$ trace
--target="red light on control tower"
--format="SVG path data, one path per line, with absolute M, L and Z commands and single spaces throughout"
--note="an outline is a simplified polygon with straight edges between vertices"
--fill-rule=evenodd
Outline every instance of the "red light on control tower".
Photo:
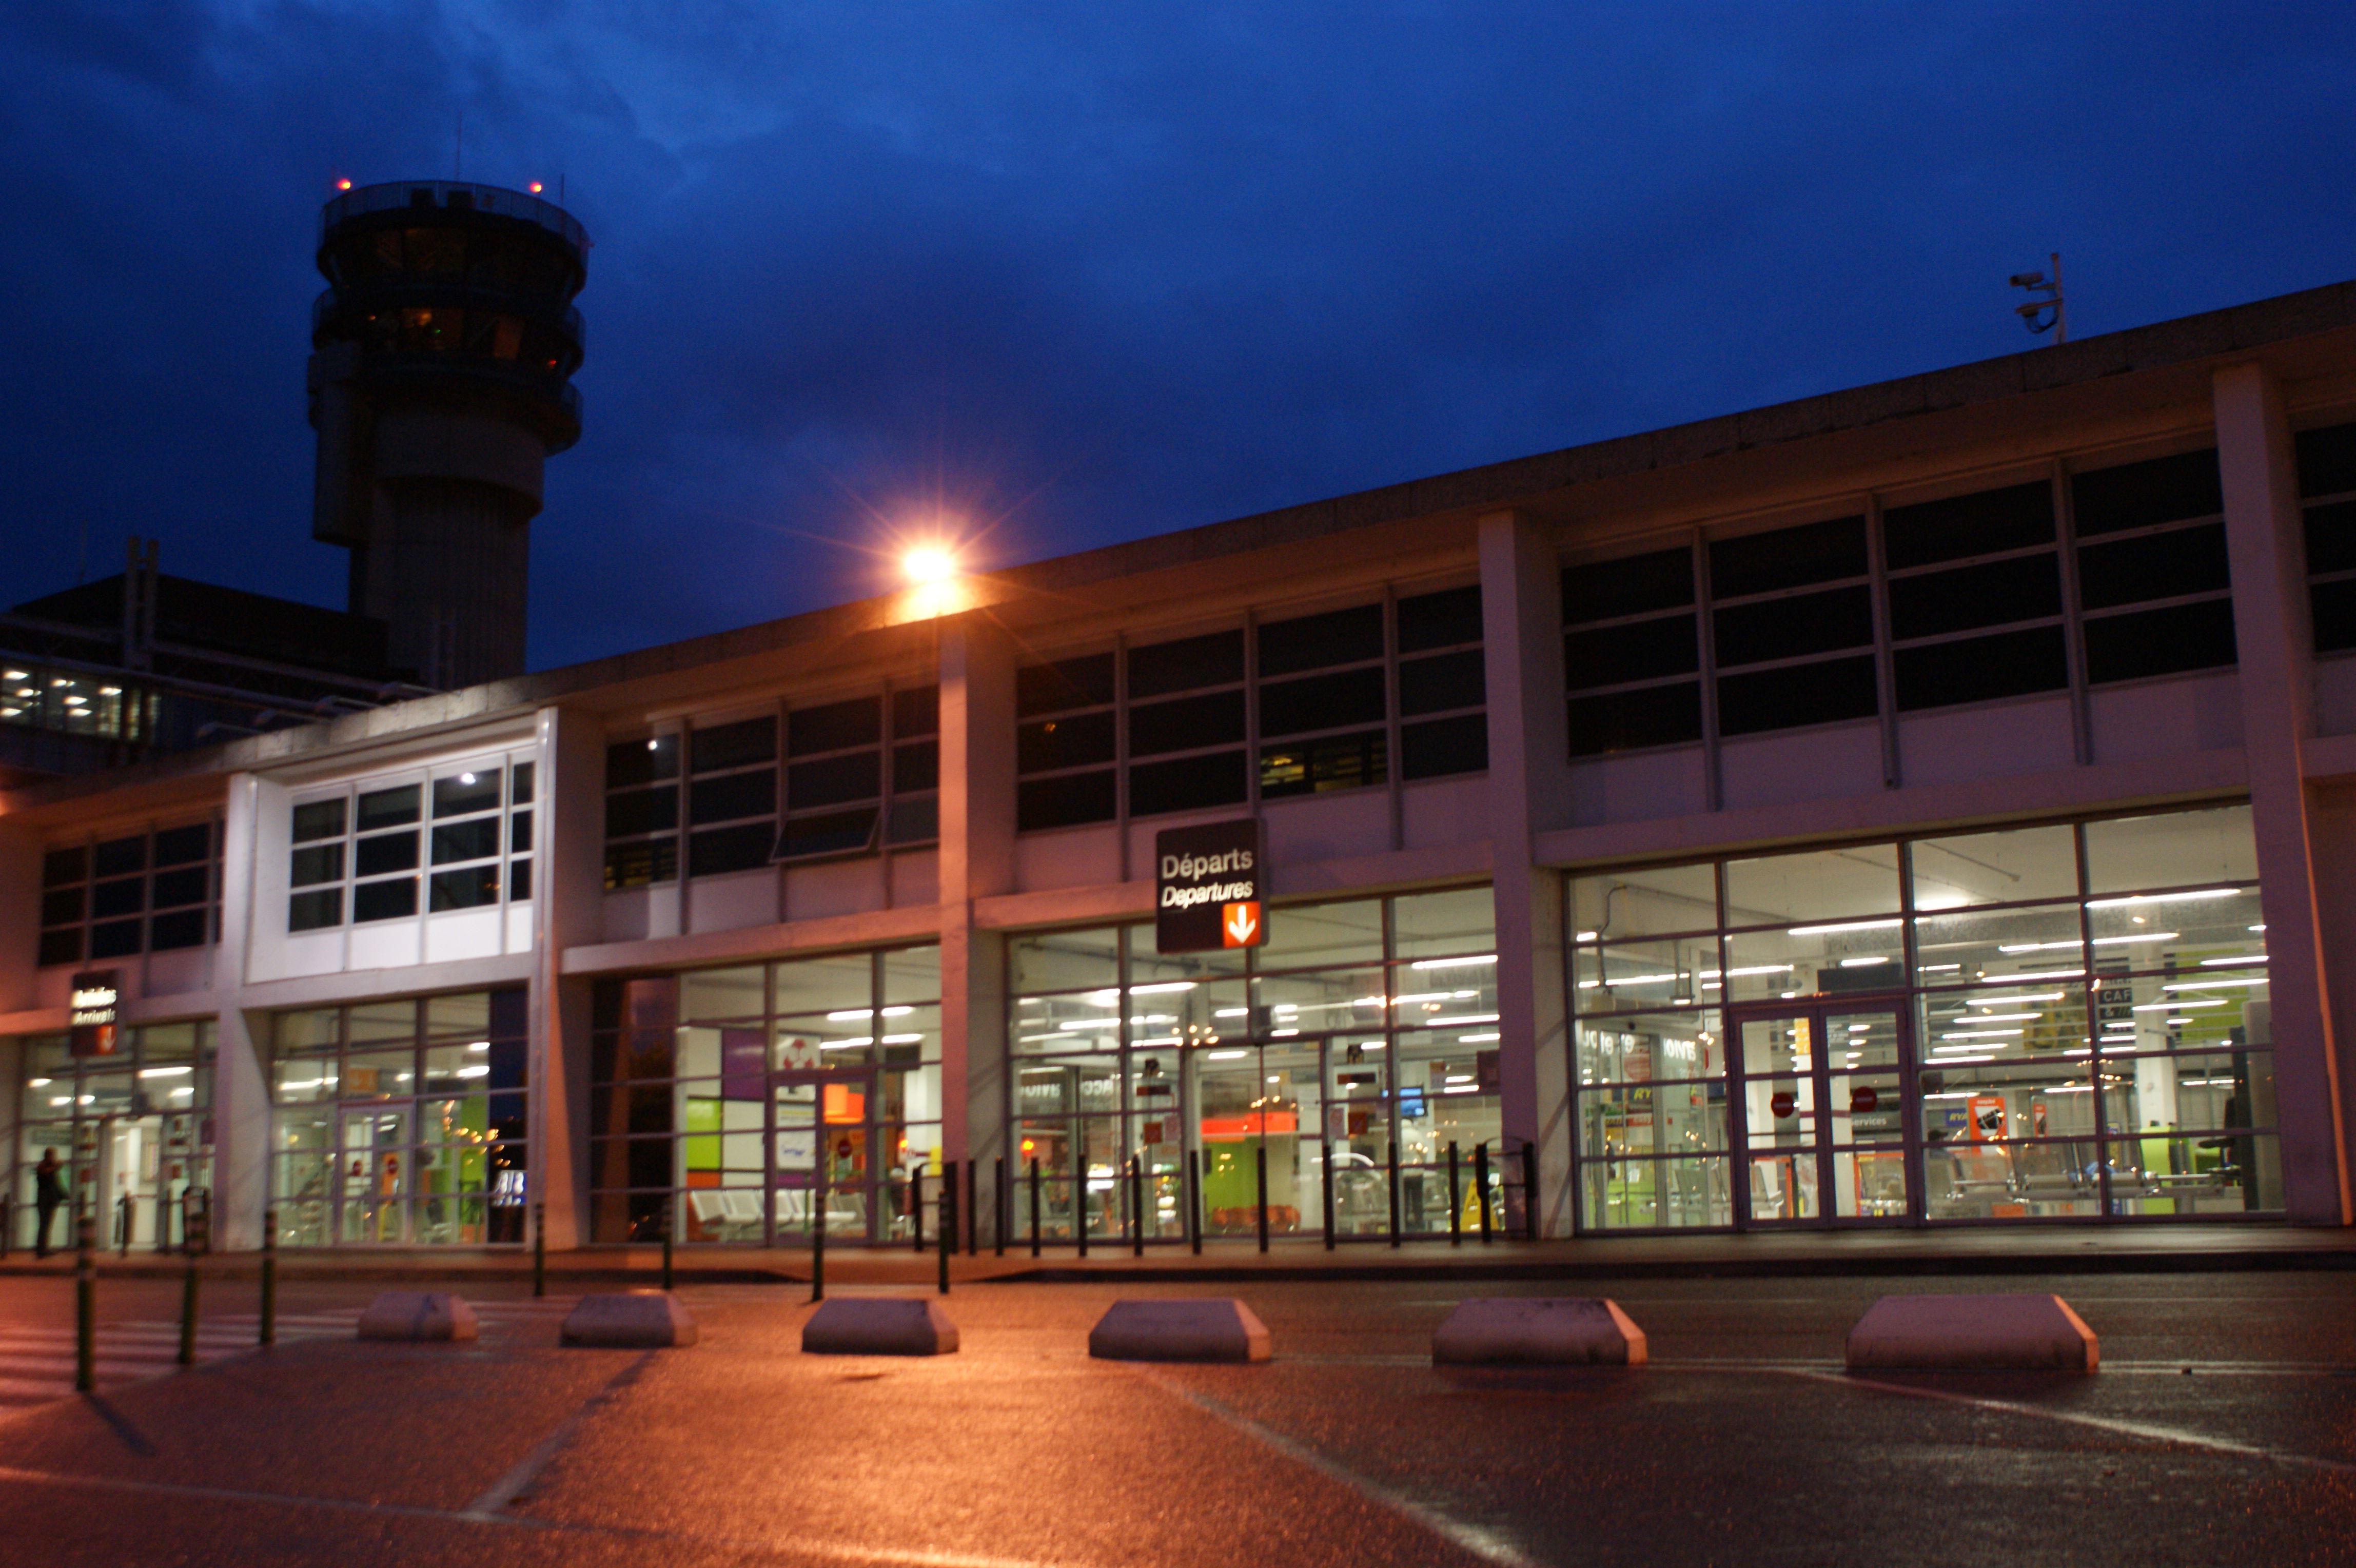
M 352 188 L 352 181 L 348 177 L 337 180 L 337 188 L 340 191 L 349 191 Z

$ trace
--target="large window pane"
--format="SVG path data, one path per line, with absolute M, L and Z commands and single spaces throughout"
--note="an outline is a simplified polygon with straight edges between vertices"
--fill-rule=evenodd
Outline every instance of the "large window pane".
M 1271 969 L 1380 961 L 1382 957 L 1382 903 L 1377 899 L 1285 908 L 1269 912 L 1267 942 L 1258 953 L 1262 968 Z
M 2013 903 L 2073 897 L 2079 891 L 2074 832 L 2067 824 L 1913 841 L 1910 846 L 1916 909 L 1925 911 L 1995 903 Z
M 2048 481 L 2039 480 L 2010 487 L 1885 510 L 1883 522 L 1888 566 L 1894 570 L 2050 542 L 2054 539 L 2051 489 Z
M 776 1010 L 779 1015 L 862 1010 L 873 1007 L 872 955 L 862 952 L 780 962 L 775 966 Z
M 1402 960 L 1421 961 L 1462 954 L 1481 955 L 1494 964 L 1494 896 L 1488 886 L 1399 896 L 1393 902 L 1395 955 Z
M 2237 806 L 2091 822 L 2085 825 L 2089 892 L 2097 895 L 2169 888 L 2241 886 L 2257 882 L 2257 869 L 2248 806 Z
M 2077 968 L 2083 960 L 2079 905 L 2074 902 L 1976 913 L 1956 912 L 1918 916 L 1913 925 L 1920 983 L 1930 986 L 1968 983 L 2023 968 Z
M 1897 913 L 1901 902 L 1895 846 L 1878 844 L 1841 849 L 1729 862 L 1726 870 L 1727 922 L 1732 927 L 1779 922 L 1815 925 Z
M 1707 863 L 1697 865 L 1671 866 L 1575 877 L 1570 884 L 1571 911 L 1576 940 L 1587 940 L 1714 929 L 1718 924 L 1716 865 Z
M 1608 1012 L 1666 1004 L 1719 1000 L 1718 940 L 1714 934 L 1693 937 L 1663 939 L 1575 948 L 1572 965 L 1576 1008 L 1582 1014 Z
M 1692 1080 L 1722 1083 L 1726 1062 L 1719 1042 L 1720 1015 L 1715 1007 L 1674 1013 L 1629 1015 L 1582 1021 L 1577 1029 L 1576 1070 L 1581 1084 Z
M 1571 697 L 1568 707 L 1572 757 L 1604 754 L 1699 740 L 1701 729 L 1698 683 L 1689 682 L 1631 691 Z
M 1119 984 L 1118 929 L 1109 927 L 1069 931 L 1023 934 L 1009 939 L 1011 988 L 1019 993 L 1070 991 L 1094 987 L 1108 988 Z

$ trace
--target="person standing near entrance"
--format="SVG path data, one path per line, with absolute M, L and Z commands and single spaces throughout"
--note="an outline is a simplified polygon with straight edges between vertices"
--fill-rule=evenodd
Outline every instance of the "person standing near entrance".
M 49 1250 L 49 1235 L 54 1216 L 66 1198 L 66 1190 L 61 1175 L 62 1165 L 54 1148 L 46 1149 L 41 1161 L 35 1166 L 37 1222 L 36 1258 L 46 1258 Z

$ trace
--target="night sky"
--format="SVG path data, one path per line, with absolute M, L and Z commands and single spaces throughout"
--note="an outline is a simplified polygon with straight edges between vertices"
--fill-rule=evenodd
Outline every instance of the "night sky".
M 2074 338 L 2356 277 L 2356 5 L 1645 5 L 1008 3 L 307 4 L 13 0 L 0 9 L 0 150 L 8 171 L 0 429 L 6 528 L 0 603 L 58 588 L 119 570 L 126 533 L 160 537 L 165 571 L 340 606 L 344 553 L 311 541 L 304 380 L 317 210 L 334 182 L 448 177 L 462 121 L 465 178 L 558 188 L 592 233 L 584 441 L 551 464 L 547 510 L 534 526 L 531 650 L 536 669 L 755 621 L 879 590 L 887 541 L 948 515 L 984 565 L 1008 564 L 2029 348 L 2005 280 L 2062 250 Z

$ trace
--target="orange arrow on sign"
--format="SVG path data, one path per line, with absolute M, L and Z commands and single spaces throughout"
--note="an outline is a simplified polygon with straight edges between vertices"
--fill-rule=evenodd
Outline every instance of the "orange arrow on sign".
M 1226 904 L 1223 908 L 1223 939 L 1225 946 L 1231 948 L 1253 945 L 1259 930 L 1259 908 L 1256 900 Z

